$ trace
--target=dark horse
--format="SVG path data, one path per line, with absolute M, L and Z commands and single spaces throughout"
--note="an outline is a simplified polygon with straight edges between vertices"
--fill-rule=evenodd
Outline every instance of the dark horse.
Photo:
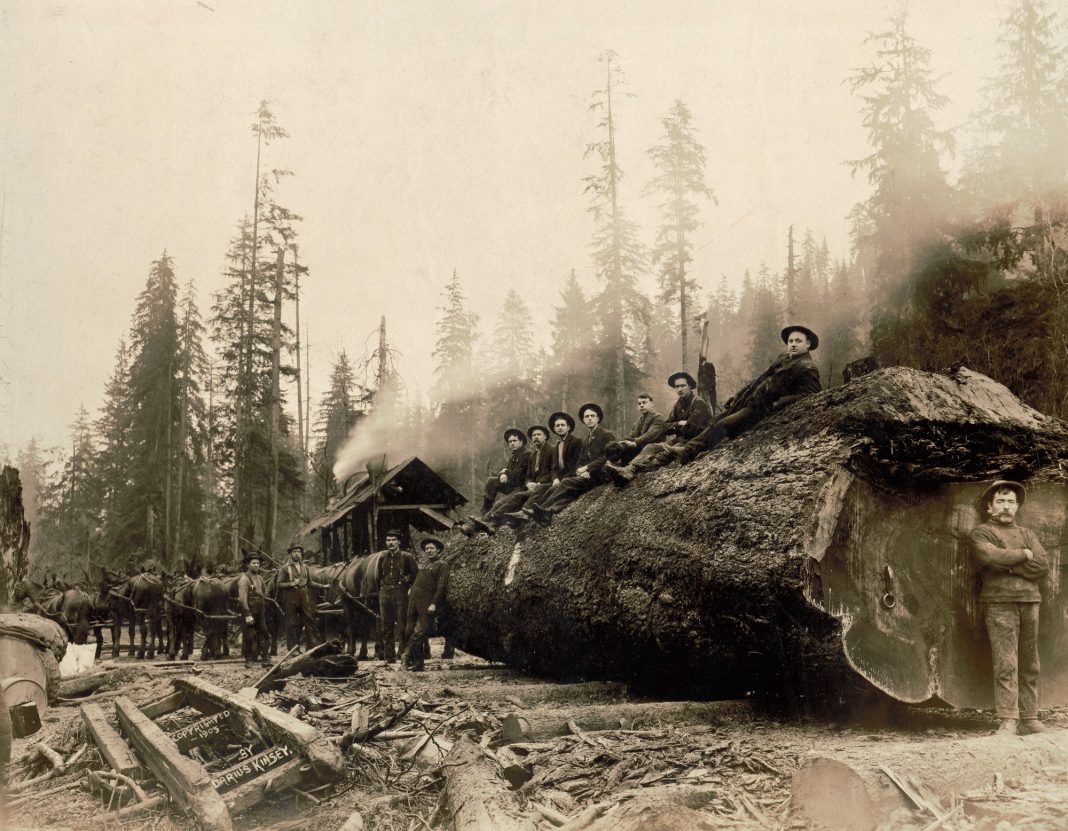
M 149 572 L 143 572 L 130 578 L 125 585 L 126 593 L 129 598 L 132 611 L 131 628 L 139 628 L 141 636 L 141 645 L 136 658 L 141 659 L 146 657 L 151 660 L 155 657 L 157 642 L 163 652 L 161 618 L 161 609 L 163 594 L 163 582 L 161 578 Z M 131 653 L 133 650 L 133 641 L 131 637 Z
M 378 592 L 376 573 L 380 552 L 370 555 L 354 558 L 346 564 L 337 577 L 337 584 L 342 605 L 345 611 L 346 651 L 354 655 L 356 640 L 360 640 L 359 659 L 364 660 L 368 658 L 367 647 L 369 633 L 374 635 L 376 659 L 384 654 L 382 636 L 377 612 Z
M 174 661 L 180 649 L 182 660 L 189 660 L 193 650 L 193 641 L 197 617 L 195 605 L 196 600 L 193 588 L 194 580 L 182 574 L 176 574 L 169 582 L 164 591 L 164 602 L 169 638 L 167 654 L 170 659 Z
M 81 645 L 87 643 L 93 602 L 89 594 L 76 587 L 64 589 L 46 587 L 28 579 L 23 579 L 16 585 L 13 596 L 14 602 L 27 601 L 32 610 L 59 623 L 66 631 L 73 643 Z M 96 627 L 98 656 L 102 648 L 103 641 L 100 628 Z
M 205 636 L 204 644 L 201 651 L 201 660 L 207 660 L 222 657 L 227 624 L 231 615 L 227 607 L 228 592 L 222 581 L 214 576 L 201 576 L 192 580 L 188 592 Z

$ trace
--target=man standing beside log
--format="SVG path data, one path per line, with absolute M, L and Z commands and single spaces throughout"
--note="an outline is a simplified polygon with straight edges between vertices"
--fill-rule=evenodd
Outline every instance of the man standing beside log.
M 263 578 L 260 572 L 261 559 L 259 554 L 249 552 L 244 559 L 245 570 L 238 579 L 237 586 L 238 603 L 242 616 L 242 637 L 243 655 L 246 668 L 251 668 L 258 658 L 265 666 L 269 666 L 268 649 L 269 638 L 266 621 L 265 590 Z
M 1000 721 L 997 734 L 1022 735 L 1042 732 L 1046 729 L 1038 717 L 1038 686 L 1040 667 L 1038 648 L 1038 630 L 1041 595 L 1037 582 L 1049 573 L 1048 557 L 1035 532 L 1016 524 L 1015 517 L 1026 496 L 1025 486 L 1015 481 L 997 480 L 987 488 L 979 501 L 988 519 L 972 531 L 970 536 L 982 583 L 980 598 L 990 642 L 994 674 L 994 694 L 996 713 Z
M 506 466 L 495 476 L 489 477 L 484 488 L 483 513 L 488 512 L 498 497 L 512 492 L 522 487 L 528 463 L 529 452 L 525 447 L 528 438 L 519 428 L 510 428 L 504 432 L 504 439 L 510 453 Z
M 442 605 L 447 592 L 448 566 L 440 557 L 444 549 L 444 542 L 434 537 L 428 537 L 420 543 L 429 561 L 416 575 L 408 597 L 406 630 L 407 644 L 402 654 L 401 662 L 404 667 L 414 671 L 423 671 L 431 618 Z
M 314 616 L 315 608 L 310 596 L 310 577 L 307 566 L 303 562 L 304 549 L 301 545 L 295 544 L 289 547 L 287 551 L 291 559 L 279 569 L 276 585 L 281 594 L 285 625 L 287 648 L 291 649 L 299 644 L 303 630 L 305 649 L 310 648 L 318 644 L 317 628 Z
M 379 555 L 376 568 L 376 580 L 379 592 L 379 623 L 381 627 L 386 662 L 396 662 L 397 648 L 403 650 L 405 646 L 405 628 L 407 617 L 408 589 L 419 573 L 418 566 L 412 554 L 401 550 L 401 536 L 398 530 L 389 530 L 385 536 L 386 550 Z
M 633 479 L 637 473 L 661 467 L 675 460 L 685 443 L 697 436 L 708 426 L 712 417 L 711 408 L 707 402 L 696 395 L 697 382 L 688 373 L 680 371 L 673 374 L 668 378 L 668 385 L 675 389 L 678 397 L 664 426 L 665 440 L 648 444 L 627 464 L 623 466 L 609 462 L 605 467 L 605 472 L 619 484 L 625 484 Z
M 659 441 L 665 430 L 665 418 L 655 411 L 652 396 L 647 392 L 642 391 L 637 396 L 637 404 L 640 417 L 626 439 L 610 442 L 606 448 L 606 459 L 616 465 L 623 465 L 630 462 L 645 446 Z

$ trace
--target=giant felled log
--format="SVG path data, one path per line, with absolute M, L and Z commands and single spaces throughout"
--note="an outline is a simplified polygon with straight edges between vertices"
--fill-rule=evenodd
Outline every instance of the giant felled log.
M 1068 610 L 1061 588 L 1061 546 L 1066 538 L 1068 424 L 1039 414 L 991 379 L 963 368 L 941 374 L 889 367 L 796 403 L 685 467 L 674 465 L 640 476 L 626 489 L 603 486 L 586 494 L 544 527 L 500 531 L 490 540 L 457 540 L 446 551 L 452 563 L 449 592 L 458 643 L 465 651 L 552 677 L 620 679 L 670 691 L 729 697 L 750 691 L 787 696 L 798 702 L 836 703 L 862 689 L 877 689 L 901 701 L 918 702 L 937 696 L 958 707 L 991 705 L 989 646 L 978 617 L 975 574 L 966 534 L 981 521 L 977 500 L 988 480 L 1001 476 L 1029 482 L 1029 494 L 1017 520 L 1037 531 L 1052 559 L 1042 616 L 1043 701 L 1068 705 Z

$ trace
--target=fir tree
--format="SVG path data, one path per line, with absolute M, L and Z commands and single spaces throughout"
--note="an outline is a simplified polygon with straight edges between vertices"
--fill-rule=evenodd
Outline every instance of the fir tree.
M 337 452 L 364 413 L 360 403 L 363 396 L 359 393 L 353 369 L 346 352 L 342 349 L 332 369 L 328 389 L 321 399 L 316 430 L 318 437 L 312 460 L 312 467 L 316 474 L 316 499 L 319 506 L 324 507 L 338 493 L 338 486 L 333 473 Z
M 691 124 L 691 113 L 680 98 L 662 121 L 664 133 L 660 144 L 650 148 L 649 153 L 659 172 L 645 190 L 664 196 L 659 208 L 662 222 L 652 254 L 652 263 L 660 265 L 659 283 L 661 288 L 660 302 L 679 306 L 680 368 L 686 371 L 691 352 L 688 335 L 694 310 L 694 297 L 698 284 L 689 272 L 692 259 L 692 235 L 700 225 L 698 198 L 715 200 L 713 192 L 705 182 L 705 152 Z
M 582 404 L 592 387 L 590 356 L 594 343 L 593 318 L 588 301 L 573 269 L 560 293 L 560 304 L 555 307 L 551 325 L 552 335 L 552 351 L 548 371 L 544 382 L 550 410 L 567 411 Z
M 748 364 L 751 375 L 755 376 L 764 371 L 768 366 L 784 350 L 780 335 L 781 323 L 781 301 L 774 288 L 771 276 L 765 264 L 762 263 L 755 283 L 752 310 L 748 325 L 749 342 Z
M 497 426 L 505 428 L 515 426 L 525 430 L 536 418 L 535 408 L 537 397 L 533 373 L 534 367 L 534 345 L 532 321 L 529 309 L 519 293 L 512 289 L 506 296 L 495 325 L 492 343 L 492 384 L 487 397 L 492 407 L 492 414 Z

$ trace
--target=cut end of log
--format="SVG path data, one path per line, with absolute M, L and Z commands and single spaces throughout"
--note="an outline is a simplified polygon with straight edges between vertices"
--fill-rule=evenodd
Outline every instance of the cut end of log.
M 832 831 L 869 831 L 877 826 L 872 804 L 863 780 L 845 763 L 833 759 L 817 758 L 807 760 L 794 776 L 790 806 L 791 813 L 819 826 L 823 826 Z

